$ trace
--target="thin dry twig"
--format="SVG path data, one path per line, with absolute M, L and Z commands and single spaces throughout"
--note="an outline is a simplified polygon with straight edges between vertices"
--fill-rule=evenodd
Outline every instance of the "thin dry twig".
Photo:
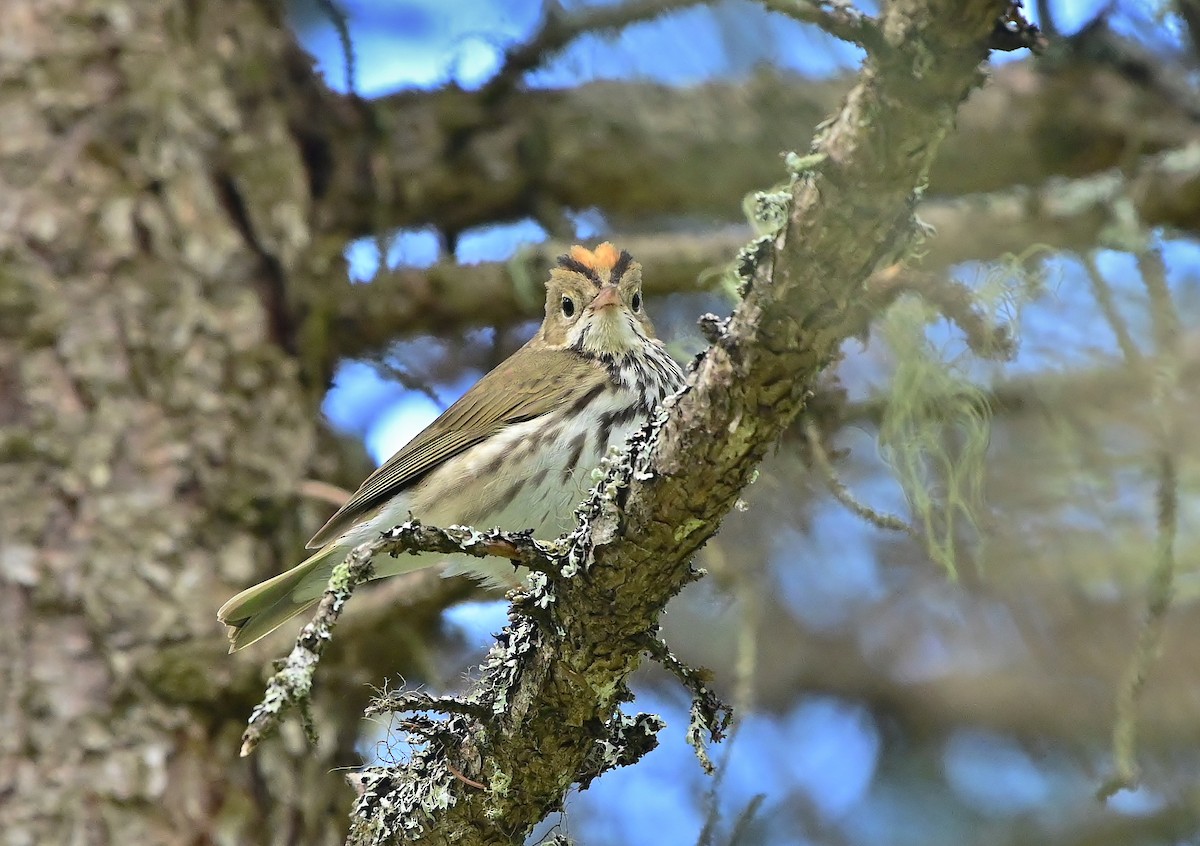
M 853 513 L 881 529 L 903 532 L 913 537 L 917 535 L 915 528 L 898 516 L 877 511 L 856 498 L 838 476 L 825 447 L 819 430 L 814 420 L 807 418 L 804 422 L 804 433 L 815 463 L 835 499 Z
M 1141 363 L 1142 356 L 1132 338 L 1128 324 L 1117 307 L 1113 291 L 1098 268 L 1093 253 L 1084 253 L 1081 258 L 1087 273 L 1093 297 L 1114 334 L 1117 343 L 1128 365 L 1135 366 Z
M 960 329 L 969 348 L 980 358 L 1010 360 L 1016 353 L 1016 342 L 1007 326 L 992 322 L 978 307 L 976 298 L 971 289 L 946 275 L 893 265 L 876 272 L 867 283 L 871 308 L 881 310 L 902 294 L 911 293 L 919 296 Z
M 485 87 L 482 94 L 485 100 L 500 95 L 517 87 L 525 73 L 534 69 L 581 35 L 616 30 L 637 22 L 651 20 L 669 12 L 701 4 L 704 0 L 630 0 L 617 4 L 590 5 L 567 15 L 558 0 L 552 0 L 547 3 L 541 26 L 531 39 L 508 50 L 501 68 Z
M 348 491 L 336 485 L 316 479 L 304 479 L 300 484 L 298 490 L 301 495 L 307 498 L 326 502 L 339 508 L 351 498 L 352 494 Z

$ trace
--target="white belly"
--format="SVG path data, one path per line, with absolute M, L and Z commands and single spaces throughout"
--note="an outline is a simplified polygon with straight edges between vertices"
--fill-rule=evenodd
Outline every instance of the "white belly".
M 602 393 L 582 414 L 550 416 L 519 423 L 434 470 L 404 496 L 398 497 L 374 518 L 354 528 L 343 541 L 352 547 L 412 517 L 432 526 L 469 525 L 482 530 L 497 528 L 512 531 L 532 529 L 536 538 L 551 539 L 574 527 L 574 509 L 594 484 L 592 473 L 612 445 L 623 445 L 631 432 L 646 419 L 638 396 L 628 390 Z M 376 558 L 376 576 L 412 571 L 445 559 L 448 573 L 469 572 L 493 584 L 515 584 L 513 566 L 501 560 L 454 556 L 423 555 Z

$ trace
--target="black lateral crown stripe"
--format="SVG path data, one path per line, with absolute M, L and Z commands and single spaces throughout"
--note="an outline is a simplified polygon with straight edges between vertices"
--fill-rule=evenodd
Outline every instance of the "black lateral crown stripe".
M 598 285 L 602 284 L 594 268 L 590 267 L 575 259 L 567 255 L 564 255 L 557 258 L 557 264 L 563 268 L 580 274 L 592 280 Z
M 632 261 L 632 256 L 628 251 L 622 250 L 612 269 L 610 278 L 611 284 L 617 284 L 628 269 Z

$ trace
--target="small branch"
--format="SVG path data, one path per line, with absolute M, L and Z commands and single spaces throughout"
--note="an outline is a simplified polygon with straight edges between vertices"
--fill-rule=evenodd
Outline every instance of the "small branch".
M 870 53 L 884 49 L 885 42 L 875 20 L 859 11 L 843 0 L 761 0 L 762 4 L 769 10 L 778 12 L 805 23 L 814 24 L 824 31 L 842 40 L 859 45 Z
M 720 742 L 724 738 L 733 716 L 732 709 L 718 698 L 710 688 L 711 672 L 705 669 L 694 669 L 685 664 L 674 655 L 663 641 L 657 638 L 649 638 L 647 642 L 646 651 L 679 680 L 693 694 L 686 739 L 693 748 L 704 771 L 711 775 L 715 769 L 707 751 L 707 744 Z
M 587 789 L 595 778 L 613 769 L 634 764 L 658 746 L 658 734 L 666 725 L 659 715 L 640 713 L 634 716 L 618 713 L 604 725 L 605 735 L 593 745 L 576 776 L 580 790 Z
M 1138 366 L 1142 360 L 1141 354 L 1133 340 L 1127 322 L 1118 309 L 1113 292 L 1097 266 L 1093 253 L 1085 253 L 1080 256 L 1086 270 L 1093 297 L 1113 332 L 1127 364 L 1131 366 Z
M 1178 477 L 1174 456 L 1164 451 L 1159 456 L 1157 496 L 1157 534 L 1154 569 L 1149 590 L 1146 614 L 1139 632 L 1137 644 L 1119 689 L 1112 735 L 1114 773 L 1098 788 L 1097 797 L 1103 802 L 1122 789 L 1136 788 L 1140 771 L 1136 761 L 1137 707 L 1149 673 L 1159 652 L 1166 616 L 1171 604 L 1176 566 L 1174 548 L 1177 533 Z
M 821 434 L 815 422 L 810 418 L 806 418 L 803 425 L 806 439 L 815 464 L 820 472 L 835 499 L 853 513 L 875 526 L 885 530 L 902 532 L 912 537 L 918 536 L 916 530 L 899 516 L 879 512 L 859 501 L 839 478 L 822 441 Z
M 357 586 L 370 579 L 374 569 L 371 563 L 378 540 L 358 546 L 343 562 L 336 566 L 314 617 L 301 631 L 291 652 L 270 680 L 262 700 L 252 713 L 242 737 L 241 757 L 249 756 L 262 740 L 273 732 L 283 714 L 294 705 L 300 709 L 307 733 L 312 741 L 312 724 L 309 713 L 312 679 L 324 649 L 330 641 L 332 629 L 336 624 L 347 601 Z
M 1016 342 L 1007 326 L 991 322 L 978 308 L 976 299 L 971 289 L 944 275 L 892 265 L 873 275 L 867 286 L 868 297 L 871 301 L 870 306 L 875 313 L 880 313 L 902 293 L 914 293 L 935 308 L 963 332 L 968 347 L 980 358 L 1010 360 L 1016 353 Z
M 738 197 L 779 180 L 777 152 L 802 144 L 825 116 L 836 110 L 849 89 L 850 75 L 819 81 L 764 69 L 747 79 L 682 88 L 644 81 L 594 82 L 564 90 L 518 90 L 504 98 L 504 109 L 488 108 L 482 93 L 449 86 L 425 92 L 406 91 L 366 102 L 336 95 L 311 80 L 295 93 L 293 121 L 328 161 L 313 211 L 330 245 L 395 229 L 424 227 L 453 232 L 539 214 L 539 208 L 594 208 L 610 220 L 641 221 L 663 215 L 734 222 Z M 941 162 L 931 171 L 927 197 L 1010 191 L 1013 186 L 1042 184 L 1066 173 L 1079 178 L 1191 143 L 1198 135 L 1190 99 L 1153 82 L 1148 90 L 1143 75 L 1124 75 L 1101 63 L 1069 64 L 1070 69 L 1018 62 L 996 69 L 991 83 L 960 113 L 956 135 L 947 140 Z M 1178 201 L 1178 225 L 1196 229 L 1196 197 L 1186 178 L 1164 181 L 1163 190 Z M 1069 144 L 1055 147 L 1052 155 L 1029 155 L 1063 130 L 1063 115 L 1069 115 Z M 997 251 L 1018 253 L 1039 237 L 1036 218 L 1022 225 L 1034 235 Z M 966 243 L 979 244 L 988 232 L 975 230 Z M 529 167 L 528 155 L 539 150 L 537 167 Z M 610 5 L 588 4 L 597 13 Z M 295 87 L 290 76 L 279 84 Z
M 356 55 L 350 33 L 348 15 L 336 0 L 316 0 L 316 5 L 330 21 L 336 31 L 342 51 L 346 90 L 353 95 L 357 95 L 356 62 Z
M 386 345 L 378 350 L 379 357 L 367 357 L 366 362 L 378 373 L 382 380 L 395 382 L 407 390 L 420 393 L 428 398 L 437 406 L 443 408 L 449 404 L 439 395 L 433 384 L 433 380 L 413 373 L 406 368 L 400 365 L 386 355 Z
M 532 570 L 545 571 L 556 569 L 559 560 L 549 546 L 532 538 L 529 533 L 492 531 L 484 532 L 462 526 L 443 529 L 423 525 L 412 519 L 357 547 L 335 568 L 325 592 L 311 621 L 302 629 L 292 650 L 269 681 L 262 700 L 252 713 L 242 739 L 241 755 L 245 757 L 276 728 L 281 717 L 293 706 L 298 707 L 308 728 L 307 712 L 313 678 L 323 652 L 331 638 L 331 633 L 354 590 L 373 574 L 372 560 L 376 555 L 429 552 L 448 554 L 460 553 L 482 558 L 493 556 L 507 558 Z
M 936 268 L 971 259 L 985 259 L 1007 254 L 1022 255 L 1033 245 L 1044 245 L 1057 250 L 1092 250 L 1098 245 L 1124 249 L 1144 243 L 1141 227 L 1164 227 L 1187 233 L 1197 233 L 1200 213 L 1200 144 L 1193 144 L 1144 158 L 1127 168 L 1115 169 L 1078 180 L 1054 178 L 1035 188 L 1018 188 L 960 199 L 922 202 L 918 215 L 937 230 L 937 237 L 925 241 L 923 267 Z
M 1166 270 L 1160 248 L 1151 248 L 1141 252 L 1138 259 L 1144 286 L 1147 291 L 1156 342 L 1160 355 L 1172 358 L 1177 357 L 1181 330 L 1178 312 L 1166 281 Z M 1162 385 L 1166 390 L 1172 387 L 1168 382 Z
M 1061 32 L 1057 25 L 1053 6 L 1050 0 L 1036 0 L 1035 5 L 1038 14 L 1039 26 L 1047 39 L 1055 39 L 1059 37 Z
M 486 710 L 474 703 L 451 697 L 436 697 L 421 691 L 400 690 L 402 691 L 385 691 L 371 701 L 364 713 L 368 717 L 409 711 L 426 712 L 432 711 L 449 714 L 461 714 L 466 716 L 483 717 Z
M 352 494 L 341 487 L 317 479 L 303 479 L 299 486 L 299 493 L 307 498 L 326 502 L 339 508 L 351 498 Z
M 995 259 L 1006 254 L 1023 254 L 1033 243 L 1062 251 L 1092 249 L 1097 242 L 1121 245 L 1137 234 L 1130 230 L 1129 218 L 1190 233 L 1200 232 L 1200 143 L 1144 159 L 1127 173 L 1114 171 L 1080 180 L 1054 179 L 1042 186 L 978 195 L 962 200 L 931 199 L 921 203 L 916 212 L 938 232 L 924 243 L 920 269 L 908 268 L 886 285 L 920 294 L 954 320 L 978 355 L 995 343 L 994 355 L 1011 349 L 1012 339 L 971 312 L 970 300 L 937 271 L 962 261 Z M 382 272 L 370 285 L 350 285 L 339 298 L 331 336 L 337 341 L 331 352 L 336 358 L 365 356 L 387 346 L 399 336 L 425 332 L 442 332 L 482 325 L 506 325 L 538 316 L 542 304 L 521 296 L 513 275 L 539 281 L 568 244 L 549 242 L 528 249 L 509 261 L 466 265 L 445 261 L 426 269 L 401 268 Z M 748 227 L 728 226 L 700 233 L 620 238 L 643 266 L 647 294 L 656 295 L 717 289 L 722 273 L 749 237 Z
M 766 794 L 760 793 L 753 796 L 739 815 L 736 821 L 729 839 L 729 846 L 739 846 L 744 843 L 753 842 L 749 838 L 750 826 L 766 798 Z
M 488 101 L 517 87 L 526 73 L 534 69 L 580 36 L 621 29 L 631 24 L 654 19 L 669 12 L 701 4 L 704 0 L 628 0 L 624 3 L 585 6 L 568 15 L 557 0 L 548 0 L 540 28 L 531 39 L 508 50 L 501 68 L 483 89 L 483 100 Z

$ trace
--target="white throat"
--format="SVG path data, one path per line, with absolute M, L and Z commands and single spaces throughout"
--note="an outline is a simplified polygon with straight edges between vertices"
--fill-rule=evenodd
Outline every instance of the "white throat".
M 570 345 L 593 355 L 612 355 L 621 356 L 641 346 L 645 341 L 636 320 L 625 309 L 613 308 L 605 308 L 586 316 L 573 327 L 568 339 Z

